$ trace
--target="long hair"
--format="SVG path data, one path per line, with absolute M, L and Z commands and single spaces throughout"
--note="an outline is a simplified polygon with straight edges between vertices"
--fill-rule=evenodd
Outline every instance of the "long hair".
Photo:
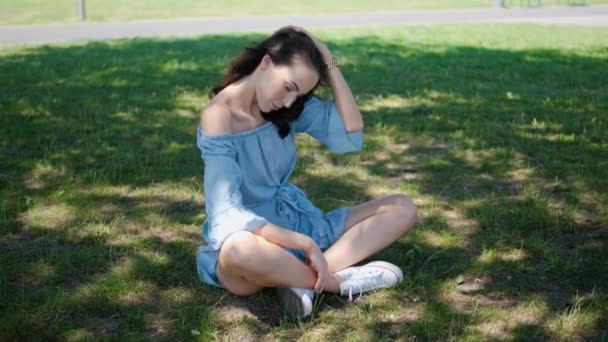
M 289 108 L 284 107 L 277 110 L 262 114 L 264 119 L 272 122 L 277 127 L 280 137 L 284 138 L 289 134 L 290 128 L 289 123 L 297 119 L 300 115 L 303 109 L 305 101 L 311 96 L 314 89 L 322 82 L 327 82 L 327 73 L 322 56 L 312 39 L 306 34 L 287 27 L 277 31 L 271 36 L 263 41 L 247 47 L 235 58 L 231 61 L 228 71 L 219 85 L 212 89 L 212 96 L 216 95 L 227 86 L 253 73 L 260 63 L 265 54 L 268 54 L 275 65 L 291 65 L 293 58 L 297 55 L 305 59 L 319 74 L 319 83 L 308 93 L 297 98 Z

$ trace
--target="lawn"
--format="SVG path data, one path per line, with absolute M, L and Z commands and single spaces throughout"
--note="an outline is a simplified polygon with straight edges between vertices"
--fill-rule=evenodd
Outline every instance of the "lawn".
M 85 0 L 87 21 L 120 21 L 149 19 L 218 16 L 267 15 L 284 15 L 330 13 L 397 10 L 440 9 L 477 8 L 492 6 L 494 0 L 409 0 L 405 1 L 387 0 L 366 1 L 360 0 L 335 0 L 331 1 L 315 0 L 305 1 L 285 0 L 280 2 L 268 0 L 241 1 L 233 0 L 214 1 L 210 0 L 182 0 L 178 1 L 144 0 L 123 1 L 119 0 Z M 0 25 L 69 22 L 79 22 L 77 6 L 77 0 L 58 0 L 50 1 L 28 0 L 1 0 L 0 5 Z M 531 0 L 506 0 L 507 7 L 526 6 Z M 566 5 L 568 0 L 542 0 L 543 6 Z M 586 0 L 586 4 L 608 4 L 608 0 Z
M 455 339 L 608 339 L 608 28 L 478 24 L 368 28 L 316 31 L 342 61 L 343 71 L 357 97 L 366 125 L 364 150 L 357 154 L 333 155 L 307 136 L 298 137 L 299 164 L 292 178 L 322 210 L 352 205 L 398 191 L 410 195 L 419 207 L 420 219 L 414 232 L 373 257 L 399 264 L 406 278 L 397 288 L 369 293 L 353 304 L 336 295 L 323 295 L 312 318 L 301 322 L 286 321 L 272 289 L 246 299 L 199 283 L 194 263 L 204 214 L 202 162 L 194 141 L 198 113 L 233 53 L 262 35 L 227 35 L 180 39 L 140 39 L 4 49 L 0 51 L 0 340 L 164 339 L 189 340 L 224 338 L 328 340 Z

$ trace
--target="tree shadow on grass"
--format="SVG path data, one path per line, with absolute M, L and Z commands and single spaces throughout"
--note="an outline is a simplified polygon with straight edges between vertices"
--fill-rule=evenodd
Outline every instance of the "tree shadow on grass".
M 384 50 L 370 40 L 360 39 L 343 45 L 345 51 L 353 51 L 348 57 L 360 72 L 351 74 L 358 96 L 369 103 L 364 114 L 373 134 L 391 136 L 392 141 L 385 145 L 401 146 L 400 153 L 375 153 L 379 149 L 386 152 L 391 146 L 374 145 L 360 158 L 370 173 L 399 184 L 416 183 L 421 193 L 437 199 L 448 213 L 455 210 L 464 218 L 477 224 L 461 232 L 453 217 L 429 217 L 420 226 L 458 231 L 471 243 L 467 253 L 469 258 L 476 258 L 484 251 L 506 251 L 519 248 L 526 257 L 522 260 L 497 260 L 483 264 L 473 263 L 451 273 L 452 277 L 467 273 L 489 276 L 492 280 L 483 294 L 522 298 L 540 296 L 548 305 L 549 311 L 541 320 L 544 326 L 546 319 L 573 308 L 575 296 L 580 293 L 605 293 L 604 281 L 596 277 L 607 272 L 606 255 L 605 205 L 607 152 L 605 135 L 606 85 L 600 80 L 606 76 L 607 58 L 584 57 L 556 50 L 507 51 L 462 47 L 417 46 L 387 43 Z M 602 320 L 598 319 L 588 328 L 590 336 L 601 332 Z M 524 322 L 510 332 L 517 337 L 526 328 Z M 601 315 L 606 315 L 601 304 L 590 307 Z M 397 82 L 370 75 L 387 74 Z M 443 50 L 437 53 L 429 52 L 425 48 Z M 390 90 L 378 95 L 376 89 Z M 426 333 L 447 331 L 429 329 Z M 547 336 L 548 332 L 543 330 L 538 336 Z M 375 48 L 362 50 L 361 45 Z M 349 159 L 335 158 L 338 163 Z
M 0 82 L 4 90 L 0 98 L 0 181 L 3 272 L 0 279 L 3 302 L 2 336 L 11 337 L 129 336 L 191 339 L 193 329 L 206 336 L 226 333 L 231 326 L 226 319 L 216 319 L 220 308 L 229 303 L 244 307 L 255 316 L 248 333 L 259 337 L 283 324 L 271 293 L 240 301 L 220 290 L 200 285 L 193 265 L 203 203 L 188 196 L 202 188 L 202 164 L 195 146 L 195 129 L 203 95 L 218 81 L 230 56 L 260 35 L 241 35 L 178 40 L 134 40 L 76 46 L 31 48 L 0 58 Z M 537 323 L 522 323 L 505 332 L 516 338 L 528 332 L 552 337 L 543 320 L 570 307 L 576 291 L 605 293 L 606 260 L 604 203 L 584 191 L 606 193 L 606 116 L 606 58 L 585 57 L 554 50 L 497 50 L 474 47 L 395 43 L 364 36 L 331 46 L 348 61 L 342 68 L 364 109 L 368 139 L 360 160 L 368 173 L 401 185 L 416 181 L 422 194 L 434 197 L 480 225 L 465 234 L 469 245 L 443 247 L 427 243 L 423 232 L 459 231 L 452 219 L 439 212 L 420 220 L 421 233 L 393 245 L 375 256 L 401 265 L 408 277 L 407 285 L 392 293 L 397 303 L 414 292 L 423 299 L 420 315 L 404 324 L 378 320 L 367 327 L 374 337 L 416 336 L 429 339 L 467 336 L 478 317 L 442 297 L 441 285 L 461 274 L 485 275 L 493 280 L 482 295 L 517 298 L 539 296 L 547 302 L 550 311 Z M 309 173 L 305 164 L 295 176 L 314 202 L 326 211 L 347 201 L 372 199 L 356 176 L 320 178 Z M 483 250 L 507 251 L 521 245 L 525 259 L 476 261 Z M 557 212 L 550 205 L 560 200 L 583 209 L 589 221 L 580 221 L 570 212 Z M 333 156 L 328 159 L 339 166 L 351 164 L 353 156 Z M 543 192 L 525 192 L 531 181 L 546 185 Z M 513 171 L 531 169 L 530 177 L 514 178 Z M 384 135 L 400 146 L 396 151 L 382 141 Z M 344 333 L 335 323 L 327 334 L 339 336 Z M 601 330 L 602 319 L 596 321 L 589 336 Z M 133 198 L 130 194 L 140 188 L 152 191 Z M 333 297 L 325 302 L 331 308 L 341 307 Z M 301 161 L 310 166 L 319 162 L 305 157 Z M 553 286 L 549 289 L 539 273 Z M 175 187 L 187 190 L 181 196 Z

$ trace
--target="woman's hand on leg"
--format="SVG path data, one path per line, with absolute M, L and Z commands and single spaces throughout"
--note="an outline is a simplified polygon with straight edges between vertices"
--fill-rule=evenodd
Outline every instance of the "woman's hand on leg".
M 317 244 L 313 242 L 310 247 L 305 251 L 306 253 L 308 265 L 317 273 L 317 280 L 314 286 L 314 290 L 319 293 L 324 291 L 327 284 L 330 276 L 328 272 L 327 262 L 320 249 Z

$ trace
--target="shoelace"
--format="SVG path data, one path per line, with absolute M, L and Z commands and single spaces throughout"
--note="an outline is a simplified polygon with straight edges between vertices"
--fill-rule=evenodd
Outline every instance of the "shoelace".
M 354 289 L 359 290 L 354 293 L 359 293 L 358 300 L 362 297 L 363 292 L 373 289 L 381 283 L 381 273 L 370 271 L 368 271 L 363 274 L 357 274 L 345 280 L 341 287 L 340 286 L 341 292 L 340 290 L 341 295 L 345 295 L 346 289 L 348 289 L 348 295 L 349 301 L 353 302 L 352 294 Z M 362 280 L 363 285 L 359 284 Z

